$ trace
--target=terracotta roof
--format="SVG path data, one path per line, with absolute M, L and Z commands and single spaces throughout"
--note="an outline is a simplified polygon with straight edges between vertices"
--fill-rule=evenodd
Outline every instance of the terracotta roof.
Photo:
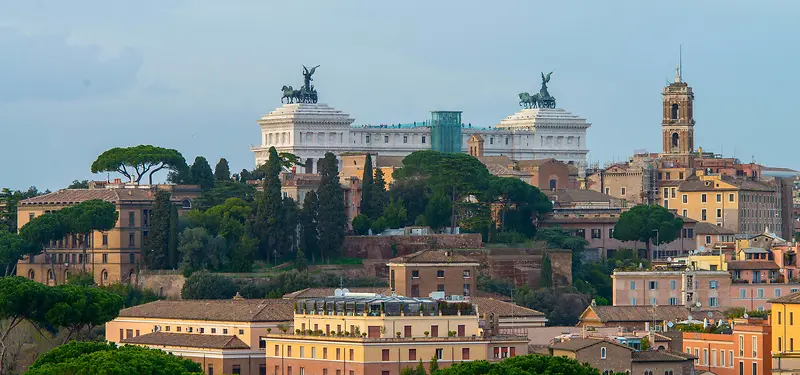
M 779 270 L 780 268 L 774 261 L 766 260 L 732 260 L 727 262 L 727 266 L 728 270 Z
M 635 350 L 630 347 L 612 341 L 596 338 L 575 338 L 550 345 L 550 349 L 573 351 L 573 352 L 578 351 L 591 346 L 602 343 L 613 345 L 625 348 L 631 351 Z
M 288 176 L 283 182 L 282 180 L 282 186 L 319 186 L 321 179 L 321 175 L 317 174 L 305 174 L 296 174 Z
M 587 310 L 591 309 L 598 317 L 601 322 L 642 322 L 684 319 L 690 314 L 690 310 L 683 306 L 658 306 L 655 308 L 648 306 L 588 306 Z
M 745 178 L 737 178 L 721 176 L 720 181 L 731 185 L 740 190 L 762 191 L 775 192 L 774 188 L 760 182 Z M 705 181 L 694 175 L 688 178 L 680 186 L 680 191 L 702 191 L 725 190 L 731 190 L 722 188 L 716 189 L 715 180 Z M 709 182 L 708 186 L 705 182 Z
M 279 299 L 255 300 L 189 300 L 171 301 L 161 300 L 120 310 L 119 317 L 157 318 L 209 321 L 265 322 L 293 321 L 293 305 L 291 301 Z
M 501 165 L 506 167 L 511 166 L 515 164 L 513 160 L 511 160 L 508 156 L 502 155 L 497 156 L 481 156 L 475 157 L 485 165 Z
M 632 362 L 681 362 L 695 359 L 696 357 L 690 354 L 676 351 L 672 352 L 660 350 L 658 351 L 651 350 L 647 351 L 637 351 L 632 353 Z
M 24 205 L 50 204 L 67 205 L 76 204 L 85 201 L 99 199 L 105 201 L 114 203 L 124 201 L 153 201 L 154 195 L 149 188 L 102 188 L 100 189 L 64 189 L 54 192 L 23 200 L 19 204 Z
M 705 222 L 698 222 L 694 228 L 694 233 L 699 235 L 700 234 L 725 235 L 731 235 L 736 234 L 736 231 L 720 226 L 712 224 Z
M 288 293 L 283 296 L 284 299 L 319 298 L 333 296 L 335 288 L 306 288 L 294 292 Z M 353 288 L 347 288 L 350 292 L 357 293 L 372 293 L 386 295 L 391 295 L 391 289 L 387 287 L 355 287 Z
M 510 317 L 514 316 L 519 317 L 545 317 L 544 313 L 508 302 L 488 297 L 472 297 L 469 302 L 478 306 L 478 310 L 481 315 L 485 314 L 487 315 L 494 313 L 496 317 Z
M 375 163 L 377 167 L 392 167 L 399 168 L 403 166 L 403 161 L 404 157 L 400 156 L 385 156 L 377 155 Z
M 546 158 L 548 159 L 528 160 L 523 160 L 517 161 L 517 165 L 521 168 L 533 168 L 538 167 L 544 164 L 553 162 L 557 163 L 561 163 L 557 160 L 552 158 Z
M 236 336 L 226 335 L 196 334 L 159 332 L 155 332 L 122 340 L 121 342 L 127 344 L 153 345 L 179 347 L 205 348 L 218 349 L 250 349 L 250 347 Z
M 768 302 L 773 303 L 796 304 L 800 304 L 800 292 L 795 292 L 797 293 L 792 293 L 781 297 L 769 300 Z
M 476 259 L 462 255 L 457 252 L 450 250 L 423 250 L 411 254 L 390 259 L 388 263 L 478 263 Z
M 530 176 L 530 174 L 510 169 L 503 165 L 497 164 L 486 164 L 486 167 L 490 174 L 497 176 L 516 176 L 520 177 L 525 176 Z

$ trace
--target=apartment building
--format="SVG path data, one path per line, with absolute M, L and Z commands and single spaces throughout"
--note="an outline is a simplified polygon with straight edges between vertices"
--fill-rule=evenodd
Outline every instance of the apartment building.
M 293 322 L 293 302 L 281 299 L 267 300 L 248 300 L 236 298 L 231 300 L 207 300 L 157 301 L 121 310 L 119 316 L 106 324 L 106 340 L 119 344 L 136 345 L 159 349 L 189 359 L 200 364 L 206 375 L 222 374 L 267 375 L 265 337 L 270 331 L 291 330 Z
M 390 277 L 389 281 L 391 291 L 399 295 L 414 297 L 427 297 L 434 292 L 444 293 L 445 296 L 462 296 L 466 299 L 476 295 L 477 268 L 480 264 L 477 260 L 450 250 L 446 251 L 434 251 L 424 250 L 411 254 L 391 259 L 388 263 Z
M 325 375 L 398 375 L 403 368 L 417 366 L 421 359 L 426 365 L 435 356 L 441 368 L 458 362 L 480 360 L 497 360 L 527 353 L 527 336 L 488 336 L 480 326 L 477 308 L 470 303 L 441 301 L 425 298 L 416 298 L 359 293 L 338 293 L 334 296 L 296 300 L 294 314 L 294 332 L 284 334 L 272 332 L 266 336 L 266 363 L 269 373 L 292 375 L 318 374 Z
M 639 351 L 629 346 L 618 343 L 614 341 L 596 338 L 575 338 L 553 344 L 548 347 L 550 355 L 574 359 L 581 363 L 586 363 L 597 369 L 604 374 L 618 373 L 637 374 L 695 375 L 694 356 L 680 352 L 658 351 L 651 350 L 647 351 Z
M 800 372 L 800 322 L 794 318 L 800 319 L 800 293 L 793 293 L 769 301 L 772 305 L 770 318 L 772 323 L 772 348 L 771 352 L 772 360 L 772 374 L 795 374 Z M 798 345 L 794 345 L 796 341 Z
M 17 275 L 50 285 L 65 283 L 69 274 L 85 271 L 92 273 L 97 284 L 101 285 L 116 282 L 134 282 L 141 255 L 140 251 L 147 237 L 155 193 L 160 190 L 171 191 L 171 201 L 178 206 L 179 215 L 191 209 L 193 199 L 199 195 L 199 186 L 165 185 L 152 186 L 124 184 L 117 179 L 115 183 L 91 182 L 89 189 L 64 189 L 24 200 L 19 203 L 17 215 L 18 228 L 21 228 L 35 217 L 54 212 L 66 207 L 86 201 L 96 199 L 114 203 L 120 216 L 114 228 L 106 232 L 95 231 L 89 238 L 87 253 L 85 259 L 82 246 L 75 237 L 69 236 L 47 245 L 48 256 L 52 258 L 55 270 L 55 275 L 51 268 L 51 259 L 42 254 L 24 257 L 18 262 Z
M 759 318 L 733 319 L 732 330 L 728 333 L 712 333 L 682 332 L 683 350 L 695 357 L 695 370 L 700 371 L 707 371 L 719 375 L 767 375 L 771 374 L 772 366 L 770 355 L 772 347 L 772 332 L 769 320 Z
M 711 309 L 722 309 L 730 307 L 729 294 L 731 283 L 730 274 L 725 271 L 712 271 L 689 269 L 685 270 L 670 270 L 616 271 L 611 275 L 613 290 L 613 306 L 667 306 L 665 305 L 692 307 L 701 307 Z

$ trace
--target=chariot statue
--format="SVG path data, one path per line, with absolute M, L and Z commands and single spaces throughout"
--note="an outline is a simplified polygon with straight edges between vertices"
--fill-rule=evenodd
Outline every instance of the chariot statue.
M 311 83 L 313 80 L 312 76 L 320 65 L 314 66 L 309 69 L 309 68 L 304 65 L 303 66 L 304 85 L 298 90 L 293 89 L 292 86 L 285 85 L 282 87 L 283 95 L 281 99 L 282 104 L 286 98 L 286 103 L 317 103 L 318 99 L 317 93 L 314 87 Z
M 542 72 L 541 74 L 542 80 L 541 88 L 539 92 L 532 95 L 526 92 L 519 93 L 519 105 L 525 108 L 555 108 L 556 106 L 555 98 L 550 95 L 548 91 L 547 84 L 550 80 L 552 72 L 551 72 L 546 75 Z

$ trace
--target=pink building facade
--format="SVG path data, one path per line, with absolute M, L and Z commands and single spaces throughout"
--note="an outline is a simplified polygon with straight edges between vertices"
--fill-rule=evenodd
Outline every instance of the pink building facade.
M 613 294 L 613 306 L 626 306 L 679 305 L 689 307 L 701 307 L 705 309 L 724 309 L 730 306 L 730 293 L 731 281 L 729 273 L 725 271 L 710 271 L 693 270 L 689 271 L 615 271 L 612 276 Z

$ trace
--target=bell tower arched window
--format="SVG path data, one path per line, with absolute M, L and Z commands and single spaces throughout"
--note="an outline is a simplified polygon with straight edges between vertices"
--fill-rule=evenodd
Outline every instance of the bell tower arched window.
M 677 104 L 672 104 L 671 111 L 671 119 L 678 119 L 679 105 Z
M 679 137 L 678 133 L 673 133 L 671 137 L 671 145 L 673 148 L 677 148 L 679 145 Z

